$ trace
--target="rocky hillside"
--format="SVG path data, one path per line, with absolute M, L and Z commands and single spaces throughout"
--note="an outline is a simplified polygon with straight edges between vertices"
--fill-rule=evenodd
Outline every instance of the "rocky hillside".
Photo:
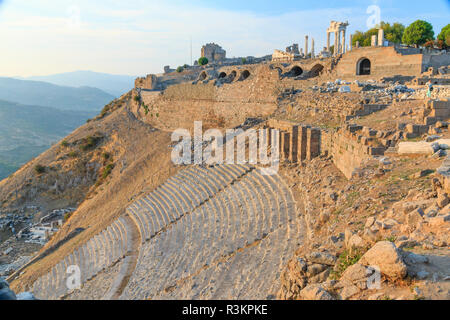
M 443 164 L 448 146 L 441 140 L 450 138 L 447 120 L 430 117 L 440 108 L 415 96 L 405 96 L 405 88 L 381 82 L 382 90 L 372 84 L 353 84 L 360 89 L 350 93 L 339 89 L 350 84 L 335 82 L 276 80 L 271 69 L 263 69 L 264 81 L 254 76 L 234 84 L 188 83 L 174 86 L 163 92 L 132 91 L 107 105 L 100 114 L 22 168 L 8 179 L 0 183 L 2 210 L 19 215 L 32 214 L 70 206 L 77 209 L 66 217 L 61 228 L 10 284 L 15 291 L 39 290 L 42 297 L 58 299 L 103 298 L 164 298 L 225 299 L 257 297 L 263 299 L 449 299 L 449 195 L 438 169 Z M 320 150 L 313 156 L 311 143 L 308 157 L 297 162 L 283 159 L 279 174 L 271 178 L 260 177 L 255 167 L 175 167 L 170 159 L 172 130 L 178 127 L 192 129 L 192 120 L 204 120 L 206 128 L 232 128 L 245 122 L 255 126 L 271 118 L 318 127 L 314 132 L 320 132 Z M 68 292 L 59 274 L 65 265 L 80 261 L 89 271 L 80 290 Z M 412 153 L 401 153 L 400 143 L 426 143 L 423 154 L 414 144 Z M 375 286 L 369 285 L 368 276 L 373 276 Z M 273 89 L 263 96 L 266 85 Z

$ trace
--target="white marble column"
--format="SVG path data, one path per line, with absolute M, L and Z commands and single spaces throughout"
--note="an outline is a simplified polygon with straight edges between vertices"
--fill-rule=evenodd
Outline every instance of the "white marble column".
M 335 33 L 335 40 L 334 51 L 334 55 L 338 55 L 339 49 L 339 33 L 337 30 Z
M 327 50 L 329 53 L 330 49 L 330 32 L 327 32 Z
M 344 30 L 342 30 L 342 52 L 340 53 L 345 53 L 346 51 L 346 31 Z
M 307 34 L 305 37 L 305 57 L 307 57 L 308 53 L 308 44 L 309 38 Z

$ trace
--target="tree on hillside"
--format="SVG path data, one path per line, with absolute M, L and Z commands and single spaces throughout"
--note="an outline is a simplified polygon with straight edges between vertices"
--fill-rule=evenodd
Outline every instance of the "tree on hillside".
M 359 41 L 359 45 L 362 47 L 366 47 L 371 46 L 371 39 L 373 35 L 378 35 L 378 29 L 376 28 L 372 28 L 366 32 L 356 31 L 352 39 L 352 46 L 356 46 L 356 42 Z
M 399 23 L 393 23 L 391 26 L 390 23 L 381 22 L 379 26 L 378 27 L 383 29 L 385 34 L 385 38 L 389 41 L 393 43 L 400 43 L 402 42 L 402 38 L 405 30 L 405 26 L 403 24 Z
M 426 42 L 434 39 L 434 35 L 433 26 L 429 23 L 425 21 L 421 20 L 417 20 L 407 27 L 403 35 L 402 42 L 409 45 L 414 45 L 417 47 L 426 43 Z
M 442 29 L 440 33 L 437 38 L 438 41 L 441 41 L 445 43 L 447 45 L 445 46 L 450 46 L 450 24 L 449 24 L 443 28 Z
M 202 66 L 205 65 L 207 65 L 209 62 L 207 58 L 206 57 L 202 57 L 198 59 L 198 64 Z
M 178 66 L 180 67 L 177 67 L 176 72 L 180 73 L 184 71 L 184 68 L 182 66 Z
M 405 28 L 404 24 L 398 23 L 393 23 L 393 24 L 382 22 L 380 24 L 369 30 L 365 32 L 360 31 L 356 31 L 352 39 L 352 45 L 356 47 L 356 42 L 359 41 L 359 45 L 363 47 L 371 46 L 371 39 L 373 35 L 378 35 L 379 29 L 383 29 L 384 31 L 385 38 L 389 41 L 393 43 L 401 43 L 402 38 Z

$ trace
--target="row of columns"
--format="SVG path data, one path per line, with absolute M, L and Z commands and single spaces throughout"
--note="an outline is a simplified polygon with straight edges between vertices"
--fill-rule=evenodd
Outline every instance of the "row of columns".
M 334 47 L 335 48 L 334 53 L 336 55 L 345 53 L 347 51 L 346 46 L 346 31 L 347 30 L 344 29 L 337 31 L 334 32 L 335 36 Z M 327 32 L 327 51 L 330 52 L 330 40 L 331 32 Z M 351 43 L 350 41 L 350 47 L 351 45 L 352 41 Z
M 307 34 L 305 37 L 305 56 L 306 58 L 309 53 L 309 37 Z M 315 43 L 314 38 L 312 38 L 311 43 L 311 58 L 315 58 Z
M 306 160 L 312 160 L 320 155 L 320 145 L 321 133 L 320 129 L 307 126 L 293 125 L 290 131 L 280 131 L 279 138 L 280 160 L 288 160 L 294 163 Z M 271 135 L 271 128 L 266 128 L 269 145 L 270 147 Z

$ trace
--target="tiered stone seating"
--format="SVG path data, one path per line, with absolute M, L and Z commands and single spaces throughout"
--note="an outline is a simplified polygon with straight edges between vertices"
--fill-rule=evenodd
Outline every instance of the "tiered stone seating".
M 121 217 L 103 231 L 75 250 L 52 268 L 50 272 L 44 275 L 35 282 L 33 286 L 33 291 L 36 297 L 40 299 L 59 299 L 70 292 L 67 286 L 67 280 L 70 275 L 66 273 L 69 266 L 75 265 L 79 267 L 81 272 L 81 285 L 96 275 L 121 259 L 131 250 L 131 235 L 130 228 L 125 219 Z
M 296 209 L 291 193 L 279 176 L 265 176 L 253 167 L 241 165 L 221 165 L 212 167 L 191 166 L 172 177 L 150 194 L 134 202 L 127 208 L 127 212 L 136 225 L 142 240 L 136 267 L 121 297 L 125 299 L 165 299 L 169 298 L 186 299 L 215 299 L 256 298 L 265 299 L 277 292 L 281 268 L 295 247 L 292 243 L 301 239 L 303 227 L 298 224 Z M 122 217 L 60 261 L 50 272 L 37 280 L 33 287 L 38 299 L 58 299 L 69 293 L 66 283 L 68 276 L 66 269 L 72 265 L 79 265 L 81 272 L 81 284 L 85 283 L 132 251 L 132 233 L 126 219 Z M 176 290 L 166 290 L 176 284 Z
M 165 207 L 179 218 L 142 243 L 136 268 L 121 298 L 126 299 L 163 299 L 167 298 L 188 299 L 233 299 L 241 297 L 265 299 L 276 292 L 282 264 L 292 253 L 294 247 L 288 243 L 301 239 L 301 226 L 297 225 L 295 204 L 289 190 L 278 176 L 262 176 L 258 170 L 249 170 L 242 166 L 229 165 L 206 168 L 195 166 L 171 179 L 174 183 L 165 183 L 166 187 L 174 191 L 165 197 L 173 202 Z M 176 285 L 176 290 L 165 290 Z M 140 230 L 145 230 L 145 225 L 141 225 Z M 186 212 L 186 208 L 192 209 L 190 213 Z
M 241 165 L 223 165 L 212 167 L 205 167 L 193 166 L 181 171 L 176 175 L 169 179 L 149 195 L 136 201 L 131 205 L 127 209 L 128 214 L 133 218 L 141 234 L 142 242 L 148 241 L 158 233 L 187 213 L 193 210 L 207 200 L 212 197 L 231 183 L 249 171 L 252 167 Z

